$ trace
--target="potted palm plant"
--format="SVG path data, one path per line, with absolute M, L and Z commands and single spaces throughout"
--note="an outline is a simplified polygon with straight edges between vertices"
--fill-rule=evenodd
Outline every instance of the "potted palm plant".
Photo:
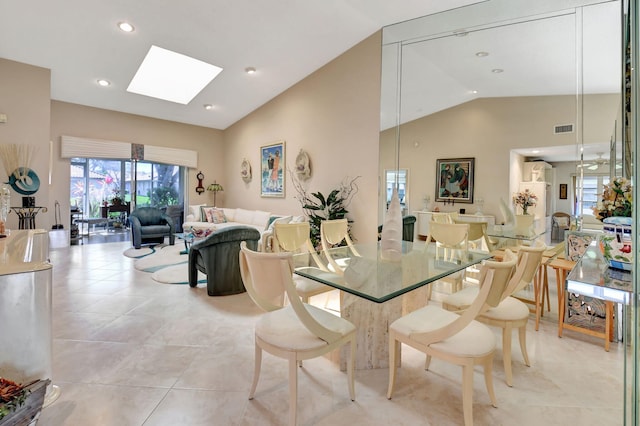
M 310 224 L 310 238 L 312 245 L 319 250 L 321 244 L 320 231 L 320 225 L 323 220 L 344 219 L 348 212 L 347 208 L 358 189 L 356 182 L 359 176 L 352 179 L 347 178 L 341 182 L 337 189 L 333 189 L 326 197 L 322 192 L 314 192 L 310 193 L 304 188 L 299 180 L 291 173 L 293 184 L 298 195 L 295 197 L 301 204 L 303 210 Z

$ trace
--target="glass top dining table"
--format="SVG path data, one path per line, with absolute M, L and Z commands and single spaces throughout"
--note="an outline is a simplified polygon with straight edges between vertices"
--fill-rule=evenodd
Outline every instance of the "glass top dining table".
M 491 257 L 489 252 L 469 251 L 464 254 L 457 253 L 450 258 L 442 255 L 444 249 L 440 248 L 437 257 L 434 243 L 414 242 L 402 241 L 402 254 L 399 260 L 386 260 L 379 243 L 365 243 L 353 245 L 360 256 L 355 255 L 346 247 L 329 248 L 328 253 L 345 266 L 343 274 L 323 270 L 316 265 L 308 254 L 294 254 L 294 264 L 299 265 L 309 260 L 311 264 L 305 267 L 296 267 L 295 273 L 299 275 L 325 284 L 376 303 L 382 303 L 467 268 Z
M 509 240 L 528 241 L 533 241 L 547 233 L 546 226 L 537 220 L 534 225 L 525 233 L 518 230 L 512 225 L 499 225 L 489 226 L 487 229 L 487 236 L 494 238 Z

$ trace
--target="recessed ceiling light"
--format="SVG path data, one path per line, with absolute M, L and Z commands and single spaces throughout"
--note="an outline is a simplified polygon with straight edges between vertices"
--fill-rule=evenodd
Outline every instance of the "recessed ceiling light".
M 256 71 L 257 70 L 253 67 L 248 67 L 244 69 L 247 74 L 254 74 Z
M 123 31 L 126 32 L 132 32 L 135 30 L 134 26 L 127 22 L 119 22 L 118 24 L 118 28 Z
M 111 83 L 107 80 L 103 79 L 98 79 L 97 82 L 99 86 L 105 87 L 110 86 Z
M 532 150 L 532 154 L 537 154 L 541 152 L 538 150 Z
M 505 70 L 497 68 L 496 69 L 492 69 L 491 73 L 492 72 L 493 73 L 501 73 Z
M 128 87 L 127 92 L 139 94 L 186 105 L 199 93 L 221 72 L 222 68 L 207 63 L 194 58 L 153 45 L 150 49 Z
M 204 104 L 204 109 L 207 110 L 211 110 L 213 109 L 213 105 L 209 104 Z
M 479 92 L 476 90 L 471 90 L 470 93 L 472 94 L 476 94 Z
M 474 54 L 478 57 L 485 57 L 489 56 L 489 53 L 487 52 L 481 51 Z

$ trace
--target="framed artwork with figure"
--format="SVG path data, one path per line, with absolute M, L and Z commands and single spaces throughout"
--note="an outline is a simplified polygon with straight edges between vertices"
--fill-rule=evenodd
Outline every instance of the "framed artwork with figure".
M 285 141 L 281 141 L 268 145 L 260 147 L 261 165 L 261 197 L 285 197 Z
M 468 203 L 473 203 L 475 158 L 454 158 L 452 159 L 437 159 L 436 168 L 436 195 L 435 202 Z

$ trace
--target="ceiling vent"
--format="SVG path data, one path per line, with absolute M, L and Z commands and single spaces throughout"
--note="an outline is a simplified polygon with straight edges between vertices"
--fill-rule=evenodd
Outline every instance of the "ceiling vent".
M 561 125 L 558 125 L 554 126 L 554 134 L 573 133 L 574 129 L 574 125 L 572 124 L 565 124 Z

